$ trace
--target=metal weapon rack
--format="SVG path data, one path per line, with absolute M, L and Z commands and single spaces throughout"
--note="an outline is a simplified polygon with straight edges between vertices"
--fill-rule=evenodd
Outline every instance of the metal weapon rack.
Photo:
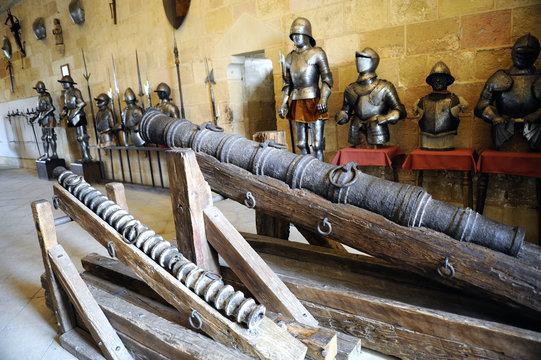
M 113 356 L 127 348 L 135 358 L 240 359 L 254 357 L 268 359 L 308 358 L 313 359 L 354 359 L 360 356 L 360 338 L 364 347 L 402 358 L 512 358 L 535 359 L 541 351 L 540 297 L 541 275 L 538 246 L 525 244 L 517 258 L 473 244 L 464 244 L 427 228 L 411 229 L 398 225 L 368 211 L 341 204 L 334 204 L 305 190 L 292 189 L 271 178 L 251 174 L 233 165 L 221 163 L 210 156 L 185 150 L 170 150 L 166 155 L 176 233 L 178 251 L 200 268 L 188 283 L 180 283 L 151 259 L 164 259 L 168 250 L 148 232 L 146 240 L 128 244 L 131 234 L 119 224 L 128 211 L 122 184 L 107 184 L 108 201 L 92 199 L 97 193 L 75 181 L 53 186 L 58 206 L 72 219 L 76 221 L 122 262 L 93 254 L 83 259 L 83 282 L 74 270 L 70 276 L 80 279 L 77 284 L 91 292 L 89 296 L 66 279 L 66 266 L 58 262 L 67 258 L 56 243 L 54 223 L 63 223 L 63 217 L 54 221 L 49 203 L 41 200 L 32 204 L 46 272 L 42 279 L 48 299 L 58 319 L 62 343 L 81 359 L 83 351 L 97 351 L 74 342 L 86 328 L 107 358 L 127 358 Z M 252 296 L 269 309 L 256 328 L 249 329 L 198 296 L 202 290 L 191 291 L 205 273 Z M 213 205 L 209 184 L 216 193 L 257 209 L 258 233 L 269 235 L 239 234 Z M 292 221 L 312 245 L 300 244 L 274 238 L 285 235 Z M 435 258 L 433 273 L 425 271 L 422 265 L 411 273 L 412 259 L 422 257 L 428 260 L 439 254 L 449 254 L 445 262 Z M 333 231 L 324 236 L 313 227 L 314 220 L 324 215 L 331 219 Z M 345 251 L 342 243 L 382 254 L 381 259 Z M 103 334 L 100 328 L 112 326 L 124 344 Z M 99 321 L 86 321 L 98 310 L 107 316 Z M 229 266 L 218 266 L 216 250 Z M 81 297 L 100 306 L 81 305 Z

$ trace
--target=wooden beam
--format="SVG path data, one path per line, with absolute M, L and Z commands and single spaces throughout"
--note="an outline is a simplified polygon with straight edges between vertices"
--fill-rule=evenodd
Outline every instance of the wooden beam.
M 60 334 L 68 332 L 75 326 L 73 310 L 65 293 L 58 284 L 47 255 L 47 250 L 58 244 L 57 242 L 56 231 L 54 223 L 54 219 L 51 206 L 49 202 L 45 200 L 38 200 L 31 204 L 34 222 L 38 238 L 45 270 L 46 279 L 48 286 L 51 301 L 59 329 Z
M 107 359 L 133 359 L 103 313 L 80 277 L 77 270 L 67 254 L 60 244 L 48 249 L 48 256 L 55 274 L 59 280 L 94 339 Z
M 270 215 L 288 219 L 292 222 L 314 229 L 326 217 L 332 226 L 332 231 L 328 237 L 366 253 L 388 261 L 404 269 L 453 287 L 465 289 L 478 294 L 481 290 L 484 295 L 514 305 L 522 305 L 541 313 L 541 270 L 539 266 L 540 248 L 525 243 L 518 259 L 474 244 L 457 241 L 444 234 L 425 228 L 408 228 L 392 222 L 379 215 L 354 206 L 333 203 L 306 190 L 289 188 L 285 183 L 265 176 L 256 176 L 234 165 L 222 163 L 207 154 L 197 153 L 197 160 L 206 180 L 214 191 L 238 202 L 243 202 L 247 191 L 251 192 L 257 203 L 256 208 Z M 449 279 L 438 275 L 437 270 L 446 257 L 455 270 L 455 276 Z
M 82 330 L 78 328 L 74 328 L 69 331 L 60 335 L 59 340 L 62 347 L 75 357 L 80 360 L 105 360 L 105 359 L 99 350 L 95 346 L 91 337 L 86 333 Z
M 298 224 L 294 225 L 301 234 L 307 240 L 309 244 L 328 248 L 333 249 L 344 252 L 348 252 L 347 251 L 342 244 L 318 233 L 303 226 Z
M 322 328 L 309 326 L 295 322 L 284 322 L 283 326 L 298 339 L 307 345 L 307 358 L 314 360 L 334 360 L 337 354 L 337 332 Z
M 255 333 L 240 325 L 231 321 L 205 302 L 133 245 L 127 244 L 116 231 L 84 205 L 70 193 L 59 185 L 54 185 L 54 193 L 60 198 L 59 207 L 76 221 L 99 242 L 105 247 L 109 241 L 113 241 L 117 257 L 148 284 L 168 302 L 180 311 L 188 314 L 196 309 L 202 320 L 202 330 L 212 338 L 217 341 L 228 346 L 236 347 L 241 351 L 246 354 L 267 359 L 302 359 L 306 352 L 306 346 L 295 339 L 286 331 L 281 330 L 268 318 L 263 319 Z M 282 345 L 277 347 L 276 343 Z
M 117 330 L 145 346 L 171 359 L 182 359 L 187 358 L 197 360 L 211 359 L 238 360 L 251 358 L 211 339 L 165 319 L 157 315 L 109 293 L 95 286 L 89 284 L 89 289 L 102 309 L 107 315 Z
M 112 182 L 105 185 L 107 197 L 111 200 L 117 203 L 123 210 L 128 211 L 128 207 L 126 198 L 124 184 L 116 182 Z
M 215 207 L 209 207 L 203 211 L 209 241 L 239 277 L 242 282 L 259 301 L 270 309 L 302 324 L 317 326 L 317 322 L 298 300 L 251 247 L 219 210 Z
M 172 209 L 175 226 L 178 250 L 187 258 L 202 268 L 219 274 L 218 255 L 209 245 L 207 241 L 202 211 L 213 204 L 210 188 L 204 179 L 200 171 L 193 151 L 189 149 L 170 150 L 166 153 L 170 186 Z

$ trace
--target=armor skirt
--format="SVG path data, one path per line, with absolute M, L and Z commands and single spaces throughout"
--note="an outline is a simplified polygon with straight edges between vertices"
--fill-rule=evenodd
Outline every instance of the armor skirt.
M 320 119 L 325 119 L 325 120 L 329 118 L 328 112 L 320 114 L 317 108 L 319 102 L 319 98 L 312 99 L 292 100 L 287 115 L 287 120 L 292 120 L 297 122 L 312 123 Z

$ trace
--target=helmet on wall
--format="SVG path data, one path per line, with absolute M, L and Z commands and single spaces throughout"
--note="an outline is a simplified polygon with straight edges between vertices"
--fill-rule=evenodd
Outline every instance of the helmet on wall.
M 80 3 L 80 0 L 72 0 L 69 5 L 69 10 L 70 16 L 72 20 L 75 24 L 83 24 L 85 20 L 85 13 Z
M 34 34 L 38 40 L 42 40 L 46 38 L 46 29 L 44 23 L 44 19 L 41 17 L 35 19 L 32 26 Z
M 429 85 L 433 85 L 435 77 L 445 77 L 446 81 L 446 86 L 448 86 L 454 83 L 455 79 L 451 74 L 450 70 L 447 65 L 443 62 L 442 61 L 438 61 L 433 67 L 430 73 L 426 79 L 426 81 Z
M 357 69 L 359 73 L 363 73 L 374 72 L 378 65 L 380 60 L 379 56 L 377 52 L 371 48 L 367 47 L 362 50 L 355 53 L 357 61 Z
M 2 45 L 2 49 L 5 55 L 8 60 L 11 59 L 12 55 L 12 48 L 10 40 L 5 36 L 3 38 Z
M 292 35 L 296 34 L 305 35 L 308 37 L 311 45 L 314 46 L 316 45 L 316 42 L 312 36 L 311 22 L 306 18 L 300 17 L 296 19 L 292 23 L 289 36 L 291 40 L 292 39 Z

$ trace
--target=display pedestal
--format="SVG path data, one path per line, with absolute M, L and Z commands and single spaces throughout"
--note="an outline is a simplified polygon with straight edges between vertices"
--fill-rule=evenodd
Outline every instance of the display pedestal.
M 402 150 L 397 146 L 391 146 L 374 149 L 344 148 L 339 150 L 332 161 L 332 164 L 337 165 L 344 165 L 350 162 L 355 162 L 359 166 L 371 166 L 388 167 L 393 169 L 393 180 L 398 181 L 396 169 L 393 166 L 393 159 L 396 157 L 404 154 Z
M 476 165 L 474 157 L 475 150 L 467 148 L 459 148 L 451 151 L 429 151 L 420 149 L 416 149 L 408 155 L 403 165 L 403 170 L 417 170 L 417 185 L 422 187 L 423 179 L 423 170 L 446 170 L 463 171 L 463 201 L 464 207 L 473 207 L 472 176 L 476 169 Z
M 56 159 L 50 159 L 36 160 L 36 165 L 38 173 L 38 178 L 48 180 L 54 179 L 53 172 L 54 169 L 59 166 L 66 167 L 65 159 L 58 158 Z
M 102 179 L 101 170 L 101 161 L 92 161 L 90 162 L 75 162 L 70 164 L 71 171 L 76 174 L 84 177 L 86 181 L 90 183 L 94 183 L 98 182 Z

